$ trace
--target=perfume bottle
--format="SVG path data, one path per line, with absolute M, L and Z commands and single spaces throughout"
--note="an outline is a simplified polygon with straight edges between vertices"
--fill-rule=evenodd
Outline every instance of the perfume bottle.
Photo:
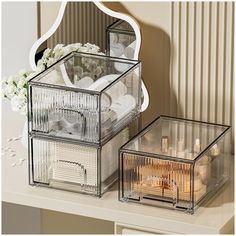
M 193 148 L 193 152 L 197 154 L 200 153 L 201 149 L 200 140 L 198 137 L 195 141 Z
M 213 157 L 218 157 L 216 156 L 220 155 L 220 149 L 216 143 L 215 146 L 214 144 L 210 150 L 210 155 Z
M 163 153 L 167 153 L 168 152 L 169 144 L 169 140 L 168 136 L 162 136 L 161 141 L 161 152 Z

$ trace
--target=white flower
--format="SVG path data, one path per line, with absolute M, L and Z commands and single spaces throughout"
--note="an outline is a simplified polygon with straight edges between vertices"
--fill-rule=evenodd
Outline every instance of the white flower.
M 87 47 L 89 52 L 91 53 L 95 53 L 99 51 L 100 51 L 100 49 L 97 45 L 88 43 L 87 43 L 83 46 Z
M 38 72 L 33 72 L 31 73 L 30 73 L 26 79 L 27 79 L 28 82 L 31 78 L 32 78 L 38 74 Z
M 72 50 L 76 50 L 82 46 L 82 44 L 80 43 L 73 43 L 75 44 L 71 44 L 71 47 L 74 49 Z
M 13 96 L 15 97 L 12 97 L 11 102 L 12 110 L 15 111 L 19 111 L 20 106 L 20 102 L 17 96 Z
M 50 55 L 52 50 L 49 48 L 48 48 L 44 51 L 43 56 L 43 58 L 48 58 Z
M 64 45 L 65 44 L 58 44 L 54 47 L 53 52 L 54 53 L 56 53 L 61 50 Z
M 50 57 L 49 59 L 48 57 L 47 63 L 46 61 L 47 67 L 48 67 L 55 63 L 56 61 L 54 58 Z
M 57 61 L 58 60 L 63 56 L 64 56 L 64 52 L 61 48 L 61 50 L 56 51 L 54 55 L 54 59 Z
M 28 72 L 24 69 L 21 69 L 23 70 L 20 70 L 18 74 L 20 75 L 18 76 L 25 77 L 27 73 Z
M 14 95 L 16 91 L 16 87 L 12 85 L 8 85 L 8 87 L 7 85 L 4 92 L 7 97 L 12 98 Z
M 63 48 L 62 49 L 63 55 L 66 55 L 75 50 L 77 49 L 75 48 L 70 45 L 69 45 Z
M 37 65 L 36 70 L 36 72 L 40 72 L 44 70 L 45 70 L 45 66 L 43 65 Z
M 42 66 L 44 63 L 43 59 L 39 59 L 41 60 L 38 60 L 37 65 L 38 66 Z
M 100 55 L 104 55 L 106 54 L 102 52 L 98 52 L 96 54 Z
M 18 95 L 18 100 L 22 102 L 25 102 L 27 99 L 27 89 L 26 88 L 21 90 L 20 91 Z
M 88 48 L 83 46 L 76 51 L 80 52 L 88 52 Z
M 22 80 L 19 80 L 17 84 L 17 88 L 21 89 L 24 88 L 25 84 L 26 86 L 26 80 L 20 79 Z

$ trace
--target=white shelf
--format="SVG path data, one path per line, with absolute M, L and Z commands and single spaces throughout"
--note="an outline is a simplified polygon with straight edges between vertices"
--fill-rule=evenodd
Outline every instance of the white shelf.
M 2 156 L 2 201 L 40 208 L 78 215 L 85 216 L 112 221 L 122 224 L 127 224 L 139 227 L 147 228 L 155 232 L 159 230 L 162 231 L 178 233 L 192 233 L 196 234 L 201 233 L 215 233 L 226 232 L 233 228 L 234 220 L 233 181 L 232 181 L 208 204 L 204 207 L 199 208 L 195 215 L 190 215 L 180 212 L 145 206 L 134 204 L 127 204 L 118 201 L 118 194 L 116 186 L 112 190 L 108 192 L 100 199 L 90 196 L 63 191 L 40 187 L 32 187 L 28 185 L 28 161 L 25 161 L 22 166 L 17 165 L 13 168 L 11 163 L 18 162 L 19 158 L 27 158 L 27 150 L 23 148 L 20 141 L 7 142 L 6 139 L 20 134 L 23 126 L 22 118 L 16 113 L 8 113 L 8 115 L 3 114 L 2 133 L 2 148 L 9 146 L 16 150 L 16 155 L 14 158 L 7 155 Z

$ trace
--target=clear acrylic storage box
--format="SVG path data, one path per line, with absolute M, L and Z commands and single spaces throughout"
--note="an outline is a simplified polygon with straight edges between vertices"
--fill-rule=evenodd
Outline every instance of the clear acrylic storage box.
M 29 168 L 30 184 L 32 185 L 41 186 L 94 195 L 100 197 L 103 193 L 107 191 L 118 178 L 118 162 L 119 148 L 131 138 L 139 132 L 139 118 L 135 118 L 125 127 L 108 141 L 102 145 L 92 144 L 55 137 L 33 134 L 29 135 Z
M 68 55 L 29 81 L 28 85 L 28 110 L 29 132 L 35 132 L 54 137 L 60 137 L 100 144 L 107 140 L 121 129 L 140 113 L 141 101 L 141 63 L 138 61 L 108 57 L 107 56 L 73 52 Z
M 214 196 L 221 186 L 227 181 L 229 173 L 230 150 L 226 147 L 228 146 L 226 135 L 230 128 L 229 126 L 219 125 L 163 116 L 161 116 L 152 123 L 126 144 L 120 149 L 119 172 L 119 200 L 126 202 L 133 202 L 180 210 L 191 213 L 206 200 Z
M 134 57 L 134 53 L 136 44 L 136 37 L 132 27 L 130 26 L 128 22 L 121 20 L 119 20 L 107 27 L 107 51 L 108 55 L 116 57 L 126 58 L 130 58 L 130 59 Z

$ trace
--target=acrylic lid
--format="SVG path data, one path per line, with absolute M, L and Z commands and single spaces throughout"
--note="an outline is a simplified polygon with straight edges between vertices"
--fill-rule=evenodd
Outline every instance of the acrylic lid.
M 121 148 L 121 151 L 126 151 L 138 154 L 145 155 L 149 155 L 155 157 L 166 157 L 169 159 L 175 159 L 185 161 L 192 161 L 201 155 L 209 148 L 215 145 L 220 138 L 230 129 L 230 126 L 221 125 L 195 121 L 165 116 L 160 116 L 149 125 L 140 132 L 137 136 L 132 139 Z
M 141 63 L 137 60 L 133 60 L 122 58 L 110 57 L 100 54 L 95 54 L 76 52 L 72 52 L 55 63 L 54 64 L 37 75 L 29 81 L 29 84 L 37 84 L 44 85 L 52 87 L 60 87 L 64 89 L 68 88 L 72 90 L 79 91 L 93 91 L 99 93 L 101 92 L 117 81 L 138 65 Z

